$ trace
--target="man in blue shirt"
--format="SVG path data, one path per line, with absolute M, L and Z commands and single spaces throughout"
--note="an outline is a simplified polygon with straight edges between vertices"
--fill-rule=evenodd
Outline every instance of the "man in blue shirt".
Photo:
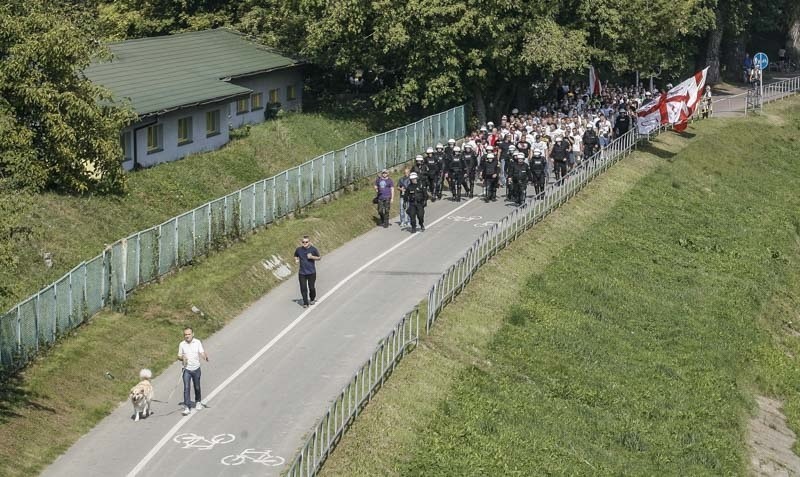
M 311 305 L 315 304 L 316 292 L 315 287 L 316 273 L 315 262 L 321 259 L 320 253 L 310 242 L 309 236 L 305 235 L 301 241 L 301 246 L 296 249 L 294 254 L 295 262 L 299 264 L 299 271 L 298 273 L 303 304 L 304 309 Z

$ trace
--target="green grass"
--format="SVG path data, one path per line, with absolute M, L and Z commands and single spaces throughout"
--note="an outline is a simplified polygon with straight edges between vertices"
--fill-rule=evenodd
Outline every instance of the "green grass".
M 181 338 L 183 326 L 193 326 L 197 337 L 208 337 L 280 282 L 263 265 L 262 261 L 275 255 L 290 258 L 300 236 L 308 233 L 323 255 L 375 226 L 376 211 L 371 202 L 373 188 L 362 183 L 359 188 L 326 205 L 305 209 L 293 219 L 281 221 L 232 245 L 223 252 L 216 253 L 156 283 L 143 287 L 127 301 L 124 313 L 103 311 L 64 338 L 11 381 L 0 384 L 0 476 L 34 476 L 110 412 L 127 396 L 140 368 L 147 366 L 157 374 L 173 362 L 174 347 Z M 189 311 L 193 305 L 204 311 L 203 318 Z M 116 378 L 112 380 L 105 378 L 106 371 Z
M 348 145 L 372 134 L 362 122 L 351 120 L 332 120 L 316 114 L 289 114 L 282 118 L 252 127 L 249 136 L 233 141 L 221 150 L 192 156 L 178 161 L 129 174 L 129 192 L 123 196 L 94 196 L 78 197 L 47 193 L 34 196 L 27 214 L 32 233 L 29 239 L 15 242 L 18 265 L 16 269 L 0 270 L 0 312 L 4 312 L 12 306 L 56 280 L 82 261 L 92 258 L 103 251 L 104 245 L 160 223 L 172 217 L 259 180 L 304 162 L 320 154 Z M 53 254 L 54 267 L 47 269 L 41 256 L 45 251 Z
M 800 102 L 796 99 L 772 108 L 769 117 L 704 122 L 691 129 L 693 139 L 664 135 L 651 147 L 623 161 L 489 263 L 454 304 L 446 308 L 435 331 L 399 367 L 325 465 L 323 475 L 743 475 L 748 473 L 747 422 L 754 411 L 754 395 L 765 394 L 783 399 L 790 428 L 800 429 L 797 321 L 800 314 L 800 181 Z

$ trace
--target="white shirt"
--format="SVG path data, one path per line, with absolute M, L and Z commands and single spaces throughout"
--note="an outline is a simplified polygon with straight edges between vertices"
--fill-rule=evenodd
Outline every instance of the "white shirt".
M 205 352 L 200 340 L 194 337 L 191 342 L 187 343 L 185 340 L 180 342 L 178 354 L 186 356 L 186 369 L 192 371 L 200 368 L 200 354 Z

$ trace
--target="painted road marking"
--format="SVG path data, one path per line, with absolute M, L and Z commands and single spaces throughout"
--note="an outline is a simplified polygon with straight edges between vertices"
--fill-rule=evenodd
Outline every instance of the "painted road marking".
M 232 466 L 237 466 L 249 462 L 256 463 L 271 467 L 276 467 L 284 464 L 285 460 L 283 457 L 272 455 L 272 451 L 268 449 L 263 450 L 259 450 L 248 448 L 238 454 L 226 456 L 222 458 L 220 462 L 225 465 Z
M 477 223 L 472 226 L 479 228 L 489 227 L 493 225 L 497 224 L 500 222 L 490 221 L 485 221 L 487 222 Z
M 184 449 L 190 449 L 209 450 L 218 444 L 226 444 L 235 441 L 235 436 L 231 434 L 219 434 L 207 439 L 205 437 L 192 433 L 182 433 L 174 437 L 173 441 L 177 443 L 182 444 Z
M 316 307 L 307 309 L 293 321 L 238 369 L 213 390 L 206 398 L 204 402 L 208 403 L 272 347 L 295 327 L 304 320 Z M 135 477 L 144 467 L 171 438 L 180 429 L 196 414 L 190 414 L 180 419 L 127 475 L 127 477 Z M 419 236 L 419 234 L 412 234 L 360 267 L 342 280 L 320 298 L 316 300 L 319 305 L 354 277 L 370 266 L 409 241 Z M 478 198 L 474 197 L 450 212 L 454 213 L 467 206 Z M 448 216 L 443 216 L 428 225 L 428 229 L 446 218 Z
M 452 220 L 455 222 L 470 222 L 475 220 L 479 220 L 483 217 L 481 216 L 467 216 L 469 217 L 461 216 L 451 216 L 453 215 L 446 217 L 450 220 Z

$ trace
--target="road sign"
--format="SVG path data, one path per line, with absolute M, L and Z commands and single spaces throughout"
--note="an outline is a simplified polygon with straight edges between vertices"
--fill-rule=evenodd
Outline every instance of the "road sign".
M 759 52 L 754 55 L 754 66 L 761 70 L 766 70 L 769 64 L 769 60 L 767 55 L 763 52 Z

